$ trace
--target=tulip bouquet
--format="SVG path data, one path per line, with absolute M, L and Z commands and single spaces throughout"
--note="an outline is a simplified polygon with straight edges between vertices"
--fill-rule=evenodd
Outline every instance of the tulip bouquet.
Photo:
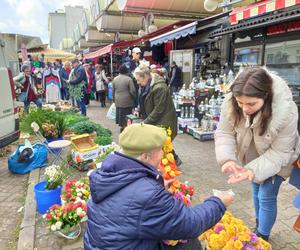
M 168 181 L 173 179 L 174 180 L 169 187 L 168 191 L 173 194 L 176 199 L 180 200 L 187 206 L 191 206 L 191 199 L 194 193 L 194 189 L 192 186 L 188 186 L 188 182 L 182 183 L 175 178 L 180 176 L 181 172 L 177 168 L 173 153 L 172 154 L 173 148 L 171 137 L 172 133 L 171 129 L 166 129 L 167 137 L 165 144 L 163 146 L 163 153 L 164 151 L 163 157 L 160 163 L 160 171 L 162 172 L 164 180 Z M 171 246 L 175 246 L 179 243 L 186 243 L 186 240 L 163 240 L 164 244 Z
M 172 154 L 173 148 L 171 139 L 172 131 L 169 129 L 166 130 L 167 136 L 167 138 L 165 143 L 163 146 L 163 153 L 164 151 L 163 157 L 160 163 L 160 171 L 162 172 L 164 180 L 169 180 L 181 175 L 181 172 L 177 170 L 177 168 L 173 153 Z
M 90 193 L 89 179 L 86 177 L 82 178 L 79 181 L 73 180 L 68 181 L 65 186 L 65 190 L 62 193 L 62 194 L 61 198 L 64 203 L 72 202 L 76 202 L 78 200 L 82 200 L 86 201 L 89 199 Z
M 243 221 L 234 217 L 230 212 L 226 212 L 219 223 L 218 223 L 212 228 L 202 234 L 199 239 L 206 242 L 207 249 L 212 250 L 270 250 L 272 249 L 271 245 L 267 242 L 260 238 L 247 227 L 245 225 Z
M 57 205 L 53 205 L 46 214 L 43 215 L 43 217 L 46 221 L 50 227 L 51 231 L 60 231 L 64 233 L 65 234 L 67 234 L 76 226 L 87 219 L 87 209 L 86 202 L 83 200 L 78 199 L 74 202 L 69 202 L 62 206 Z

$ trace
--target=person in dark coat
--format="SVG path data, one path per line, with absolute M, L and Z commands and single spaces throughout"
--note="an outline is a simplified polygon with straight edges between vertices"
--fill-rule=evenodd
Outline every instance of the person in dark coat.
M 175 107 L 168 87 L 166 84 L 165 79 L 159 75 L 155 73 L 151 74 L 149 67 L 140 67 L 135 70 L 134 74 L 137 81 L 141 88 L 145 89 L 141 94 L 143 98 L 140 103 L 144 110 L 141 111 L 145 113 L 145 117 L 143 117 L 145 123 L 163 127 L 167 128 L 171 128 L 172 132 L 172 139 L 176 138 L 177 132 L 177 120 Z
M 83 96 L 85 96 L 86 92 L 87 84 L 87 78 L 86 73 L 83 67 L 80 63 L 78 59 L 74 59 L 72 62 L 72 65 L 74 69 L 75 79 L 73 80 L 69 80 L 68 83 L 72 85 L 81 84 L 79 83 L 84 83 L 85 88 L 82 88 Z M 86 116 L 86 108 L 85 99 L 84 97 L 80 100 L 77 100 L 77 103 L 81 111 L 81 114 L 85 116 Z
M 140 110 L 141 116 L 144 120 L 144 122 L 150 124 L 166 128 L 170 128 L 172 132 L 172 140 L 174 140 L 177 134 L 177 121 L 176 110 L 170 92 L 169 88 L 166 83 L 166 81 L 163 77 L 156 73 L 150 73 L 150 69 L 147 67 L 140 67 L 135 70 L 135 76 L 139 85 L 141 86 L 141 90 L 139 98 Z M 174 149 L 173 151 L 174 157 L 176 161 L 177 166 L 181 166 L 182 162 L 178 155 L 176 153 Z
M 166 139 L 166 132 L 161 128 L 143 123 L 127 126 L 119 137 L 119 144 L 122 148 L 122 153 L 115 152 L 106 158 L 102 163 L 102 167 L 94 171 L 90 175 L 91 198 L 88 202 L 88 218 L 86 231 L 84 237 L 84 250 L 115 250 L 119 249 L 126 250 L 150 250 L 163 249 L 162 241 L 168 239 L 195 239 L 205 231 L 214 226 L 222 217 L 226 211 L 226 207 L 232 203 L 233 199 L 231 195 L 214 196 L 207 199 L 201 204 L 191 207 L 187 207 L 173 196 L 166 188 L 159 168 L 159 164 L 163 155 L 162 147 Z M 197 250 L 202 248 L 200 244 L 195 248 L 188 248 L 187 242 L 187 249 Z
M 171 94 L 173 94 L 175 92 L 179 91 L 183 84 L 182 79 L 182 72 L 180 68 L 177 65 L 175 61 L 174 60 L 171 64 L 171 69 L 169 78 L 170 80 Z
M 69 100 L 69 96 L 68 85 L 67 81 L 68 81 L 71 70 L 71 63 L 67 61 L 68 62 L 65 62 L 63 67 L 59 71 L 62 84 L 61 91 L 62 100 Z

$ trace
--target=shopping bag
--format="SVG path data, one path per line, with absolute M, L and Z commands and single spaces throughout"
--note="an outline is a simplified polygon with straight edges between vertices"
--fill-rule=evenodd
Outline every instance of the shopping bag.
M 107 113 L 107 118 L 111 120 L 115 120 L 116 118 L 116 108 L 115 103 L 112 103 L 112 104 L 109 109 Z
M 96 100 L 96 96 L 94 91 L 91 91 L 89 98 L 91 100 Z
M 33 147 L 34 155 L 25 162 L 18 162 L 18 159 L 20 155 L 20 151 L 19 149 L 24 145 L 19 145 L 19 146 L 15 152 L 9 157 L 8 162 L 8 167 L 11 172 L 19 174 L 25 174 L 36 168 L 41 168 L 45 166 L 46 166 L 47 162 L 48 150 L 46 146 L 42 144 L 34 144 Z
M 18 100 L 21 102 L 26 102 L 27 101 L 28 93 L 26 92 L 21 92 L 19 96 L 18 95 Z

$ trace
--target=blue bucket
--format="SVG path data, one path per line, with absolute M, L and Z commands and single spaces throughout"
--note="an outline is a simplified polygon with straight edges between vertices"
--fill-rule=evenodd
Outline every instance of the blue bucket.
M 55 189 L 49 190 L 45 190 L 46 184 L 47 182 L 45 181 L 37 183 L 34 187 L 35 197 L 37 205 L 37 209 L 40 214 L 42 214 L 46 213 L 49 208 L 54 204 L 61 205 L 61 193 L 62 187 L 60 186 Z
M 300 209 L 300 193 L 298 193 L 298 194 L 295 198 L 293 202 L 293 204 L 299 211 Z

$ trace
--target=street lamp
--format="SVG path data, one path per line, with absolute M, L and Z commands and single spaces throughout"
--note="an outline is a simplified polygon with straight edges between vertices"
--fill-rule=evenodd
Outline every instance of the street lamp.
M 138 32 L 138 36 L 141 37 L 145 35 L 156 31 L 158 28 L 154 23 L 154 17 L 153 13 L 148 13 L 147 15 L 142 17 L 142 26 L 140 30 Z
M 229 9 L 228 7 L 236 3 L 243 1 L 244 0 L 223 0 L 222 4 L 221 2 L 220 4 L 218 0 L 205 0 L 204 3 L 204 7 L 206 11 L 211 12 L 215 11 L 218 8 L 223 8 L 223 11 L 228 11 Z

